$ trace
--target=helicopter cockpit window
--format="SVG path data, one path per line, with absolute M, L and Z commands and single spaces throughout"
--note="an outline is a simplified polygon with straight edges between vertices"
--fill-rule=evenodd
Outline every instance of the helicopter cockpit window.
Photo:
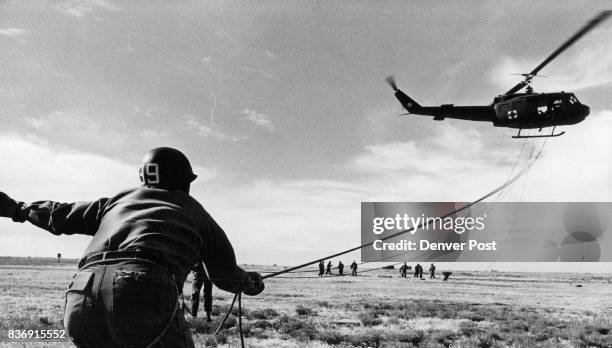
M 577 98 L 573 95 L 572 94 L 569 98 L 569 103 L 572 104 L 577 104 L 578 102 Z
M 558 100 L 554 100 L 553 104 L 553 108 L 558 108 L 562 106 L 563 102 L 561 99 L 556 99 Z

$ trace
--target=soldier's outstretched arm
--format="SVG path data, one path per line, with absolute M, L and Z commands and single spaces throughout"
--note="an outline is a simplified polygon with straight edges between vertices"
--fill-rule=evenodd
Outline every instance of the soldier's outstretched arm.
M 14 200 L 4 193 L 0 192 L 0 216 L 12 218 L 16 222 L 23 222 L 28 221 L 34 225 L 57 235 L 64 234 L 77 234 L 94 235 L 99 225 L 103 212 L 105 206 L 108 199 L 104 198 L 91 202 L 85 202 L 63 203 L 52 201 L 39 201 L 28 204 Z
M 243 292 L 248 295 L 256 295 L 260 293 L 264 290 L 264 284 L 260 274 L 256 272 L 246 272 L 237 265 L 233 248 L 222 228 L 210 217 L 207 237 L 202 254 L 204 263 L 209 274 L 211 281 L 218 287 L 223 290 L 234 293 Z

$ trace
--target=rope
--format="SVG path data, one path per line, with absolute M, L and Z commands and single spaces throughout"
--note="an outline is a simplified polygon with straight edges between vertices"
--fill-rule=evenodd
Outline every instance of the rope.
M 233 299 L 229 309 L 216 330 L 214 334 L 217 335 L 228 318 L 231 313 L 231 312 L 238 297 L 240 293 L 241 292 L 237 293 L 236 293 Z
M 243 334 L 242 321 L 242 314 L 241 297 L 241 293 L 242 292 L 238 293 L 238 312 L 239 328 L 241 344 L 241 347 L 244 348 L 245 346 Z
M 235 304 L 237 298 L 238 300 L 238 317 L 240 337 L 241 343 L 241 347 L 244 348 L 245 346 L 243 334 L 242 317 L 241 293 L 241 292 L 236 293 L 228 310 L 214 334 L 217 335 L 220 331 L 223 326 L 231 313 Z
M 352 275 L 346 274 L 333 274 L 330 276 L 318 277 L 320 276 L 292 276 L 276 277 L 276 279 L 323 279 L 333 277 L 338 277 L 343 276 L 352 277 Z M 359 274 L 369 272 L 383 268 L 389 266 L 394 266 L 402 263 L 404 261 L 396 263 L 395 263 L 391 265 L 387 265 L 369 269 L 363 270 L 356 273 Z M 370 261 L 372 262 L 362 263 L 365 264 L 374 262 L 376 261 Z

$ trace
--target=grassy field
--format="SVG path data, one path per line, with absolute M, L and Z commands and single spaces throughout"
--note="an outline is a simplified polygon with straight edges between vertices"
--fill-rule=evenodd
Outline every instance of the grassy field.
M 511 273 L 495 272 L 454 272 L 449 281 L 406 279 L 399 278 L 396 270 L 378 270 L 355 277 L 351 276 L 307 279 L 271 279 L 266 282 L 266 290 L 258 297 L 243 297 L 244 331 L 247 347 L 292 347 L 297 346 L 320 347 L 508 347 L 612 347 L 612 275 Z M 20 342 L 8 340 L 6 336 L 7 329 L 61 329 L 64 291 L 75 269 L 74 263 L 60 264 L 51 261 L 46 263 L 0 265 L 0 347 L 11 346 L 35 347 L 48 346 L 71 346 L 66 342 Z M 225 328 L 217 337 L 212 333 L 227 310 L 232 296 L 215 288 L 214 294 L 213 323 L 187 317 L 198 346 L 239 346 L 236 315 L 230 316 Z M 186 282 L 185 295 L 191 286 Z

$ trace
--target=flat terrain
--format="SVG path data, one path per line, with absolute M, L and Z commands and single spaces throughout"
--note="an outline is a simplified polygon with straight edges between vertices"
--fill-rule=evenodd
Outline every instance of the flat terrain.
M 266 290 L 258 297 L 243 297 L 243 326 L 247 346 L 256 347 L 280 346 L 341 347 L 363 346 L 404 347 L 532 347 L 612 347 L 612 275 L 481 272 L 455 271 L 448 282 L 433 280 L 401 279 L 397 270 L 377 270 L 357 276 L 286 279 L 271 279 L 266 282 Z M 7 329 L 61 329 L 65 289 L 76 267 L 74 263 L 59 264 L 43 263 L 24 265 L 0 265 L 0 346 L 22 346 L 27 347 L 70 346 L 68 342 L 17 341 L 7 339 Z M 225 328 L 217 337 L 211 334 L 228 308 L 232 298 L 230 294 L 214 289 L 214 321 L 208 325 L 204 320 L 187 317 L 198 346 L 239 346 L 236 315 L 230 316 Z M 292 276 L 311 276 L 315 273 L 300 273 Z M 191 287 L 189 282 L 185 286 L 186 297 Z M 246 265 L 247 269 L 262 269 Z

